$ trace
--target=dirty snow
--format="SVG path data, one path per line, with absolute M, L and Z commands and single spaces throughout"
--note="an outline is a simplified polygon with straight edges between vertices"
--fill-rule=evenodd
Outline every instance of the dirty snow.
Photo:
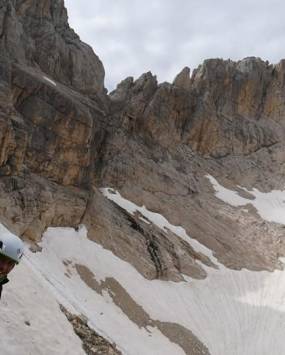
M 104 280 L 106 276 L 110 276 L 114 273 L 105 272 L 106 269 L 114 270 L 119 266 L 121 272 L 129 279 L 133 275 L 139 276 L 139 280 L 143 280 L 142 276 L 136 273 L 134 269 L 127 263 L 122 262 L 111 253 L 87 238 L 87 230 L 83 225 L 78 232 L 71 228 L 49 228 L 45 234 L 41 245 L 43 249 L 42 253 L 34 254 L 27 252 L 27 256 L 49 281 L 73 306 L 88 317 L 90 325 L 101 335 L 117 344 L 119 349 L 123 350 L 124 354 L 132 354 L 141 355 L 150 354 L 163 355 L 172 354 L 183 355 L 184 353 L 178 346 L 172 343 L 166 338 L 155 328 L 153 328 L 151 334 L 149 330 L 142 329 L 132 322 L 129 319 L 113 302 L 110 296 L 105 292 L 102 296 L 87 286 L 76 272 L 75 268 L 71 266 L 72 277 L 65 277 L 66 268 L 62 261 L 67 260 L 71 260 L 73 264 L 82 264 L 89 268 L 96 276 L 96 280 L 100 281 Z M 116 274 L 114 275 L 117 280 Z
M 108 294 L 99 295 L 82 282 L 74 267 L 69 278 L 64 275 L 65 269 L 62 261 L 67 260 L 84 265 L 92 271 L 99 282 L 110 276 L 117 280 L 135 301 L 155 320 L 178 323 L 191 330 L 208 348 L 212 355 L 279 355 L 285 352 L 285 345 L 283 339 L 285 328 L 285 275 L 283 271 L 268 272 L 234 271 L 221 267 L 219 271 L 207 267 L 208 277 L 204 280 L 193 280 L 187 277 L 185 282 L 176 283 L 157 280 L 149 281 L 142 276 L 130 265 L 87 238 L 85 226 L 77 232 L 68 228 L 50 228 L 45 235 L 42 244 L 43 252 L 30 256 L 50 281 L 54 285 L 74 304 L 80 305 L 80 309 L 90 320 L 90 324 L 101 334 L 114 341 L 126 354 L 141 355 L 148 354 L 152 355 L 183 354 L 183 350 L 171 342 L 156 329 L 152 329 L 150 335 L 145 329 L 141 329 L 127 318 L 120 308 L 115 305 Z

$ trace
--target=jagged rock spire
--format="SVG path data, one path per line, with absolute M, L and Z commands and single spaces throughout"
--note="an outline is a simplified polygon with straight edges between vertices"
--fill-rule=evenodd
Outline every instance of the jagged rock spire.
M 173 85 L 182 88 L 186 90 L 189 90 L 191 86 L 190 73 L 190 68 L 188 67 L 184 67 L 180 73 L 176 76 L 173 82 Z

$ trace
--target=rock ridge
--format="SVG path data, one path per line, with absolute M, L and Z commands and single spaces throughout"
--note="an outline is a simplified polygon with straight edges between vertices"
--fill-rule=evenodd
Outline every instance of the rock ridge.
M 220 157 L 231 154 L 249 154 L 263 147 L 268 147 L 281 141 L 284 136 L 284 95 L 280 91 L 284 84 L 284 60 L 274 66 L 258 58 L 250 57 L 237 62 L 220 59 L 211 59 L 207 60 L 190 74 L 190 69 L 186 67 L 178 74 L 173 83 L 152 84 L 150 89 L 139 85 L 147 73 L 135 81 L 129 81 L 119 84 L 117 89 L 110 94 L 111 101 L 115 103 L 120 95 L 121 105 L 118 110 L 124 125 L 129 121 L 130 129 L 148 136 L 152 141 L 168 148 L 175 144 L 188 144 L 200 154 L 215 157 Z

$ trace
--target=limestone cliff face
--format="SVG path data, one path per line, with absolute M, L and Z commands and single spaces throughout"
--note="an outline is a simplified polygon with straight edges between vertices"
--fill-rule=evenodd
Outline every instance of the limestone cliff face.
M 48 224 L 62 224 L 79 223 L 86 208 L 90 178 L 97 148 L 104 134 L 104 127 L 107 123 L 107 98 L 104 87 L 104 69 L 102 64 L 89 46 L 81 42 L 79 38 L 69 26 L 67 20 L 67 14 L 63 1 L 21 1 L 3 0 L 0 5 L 0 128 L 0 162 L 1 208 L 2 218 L 18 232 L 37 239 Z
M 102 63 L 89 46 L 81 42 L 79 38 L 72 29 L 68 26 L 67 12 L 64 6 L 63 0 L 49 0 L 45 1 L 29 0 L 25 1 L 19 0 L 3 0 L 1 4 L 0 31 L 1 35 L 0 45 L 1 53 L 5 53 L 10 59 L 18 63 L 29 65 L 39 69 L 59 82 L 68 85 L 81 92 L 88 95 L 95 95 L 96 93 L 104 91 L 104 69 Z
M 90 165 L 91 144 L 100 125 L 98 121 L 104 116 L 104 70 L 102 64 L 90 47 L 80 41 L 79 37 L 69 28 L 66 10 L 62 1 L 5 1 L 1 5 L 0 29 L 2 34 L 0 38 L 1 58 L 0 62 L 1 76 L 1 94 L 0 98 L 2 123 L 3 127 L 1 141 L 2 146 L 0 163 L 4 174 L 13 171 L 19 172 L 24 166 L 33 172 L 38 173 L 64 185 L 75 185 L 86 183 Z
M 280 141 L 284 134 L 284 99 L 283 94 L 284 82 L 284 65 L 282 61 L 277 65 L 273 66 L 257 58 L 247 58 L 238 62 L 226 61 L 219 59 L 207 60 L 195 70 L 190 78 L 188 68 L 184 68 L 180 74 L 174 80 L 173 84 L 165 83 L 158 85 L 151 73 L 145 74 L 135 82 L 128 81 L 120 84 L 115 92 L 110 95 L 114 105 L 119 101 L 124 102 L 121 114 L 123 122 L 130 121 L 130 129 L 136 128 L 137 132 L 141 131 L 148 135 L 152 141 L 160 143 L 163 147 L 170 147 L 174 144 L 186 143 L 202 155 L 220 157 L 231 154 L 249 154 L 263 147 L 270 146 Z
M 130 77 L 121 82 L 115 91 L 107 95 L 104 88 L 104 70 L 101 62 L 88 45 L 84 44 L 68 25 L 66 9 L 62 0 L 2 0 L 0 7 L 0 219 L 20 235 L 36 241 L 48 226 L 75 226 L 83 222 L 87 225 L 90 239 L 94 239 L 123 259 L 131 263 L 147 278 L 181 280 L 183 274 L 198 278 L 207 276 L 202 264 L 211 266 L 207 257 L 196 252 L 174 235 L 144 224 L 138 216 L 131 216 L 105 199 L 99 191 L 99 187 L 110 186 L 119 190 L 128 199 L 161 213 L 174 224 L 183 225 L 189 234 L 213 250 L 221 262 L 232 268 L 266 269 L 271 270 L 279 265 L 278 257 L 285 254 L 285 246 L 277 243 L 282 231 L 278 226 L 265 225 L 253 210 L 248 219 L 240 212 L 229 210 L 219 216 L 220 206 L 205 175 L 209 173 L 217 177 L 228 186 L 237 184 L 266 190 L 281 187 L 285 170 L 284 143 L 284 125 L 285 103 L 284 78 L 285 64 L 271 65 L 257 58 L 249 58 L 236 62 L 217 59 L 207 60 L 190 75 L 190 68 L 184 68 L 171 83 L 158 83 L 155 76 L 149 71 L 136 80 Z M 263 246 L 271 243 L 273 249 L 265 253 Z M 260 239 L 256 244 L 256 232 Z

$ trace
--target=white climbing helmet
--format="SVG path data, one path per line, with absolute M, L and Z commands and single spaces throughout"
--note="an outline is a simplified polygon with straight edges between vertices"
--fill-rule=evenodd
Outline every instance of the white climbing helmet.
M 13 234 L 0 223 L 0 254 L 1 254 L 11 259 L 17 263 L 18 264 L 23 254 L 24 246 L 24 244 L 22 240 Z

